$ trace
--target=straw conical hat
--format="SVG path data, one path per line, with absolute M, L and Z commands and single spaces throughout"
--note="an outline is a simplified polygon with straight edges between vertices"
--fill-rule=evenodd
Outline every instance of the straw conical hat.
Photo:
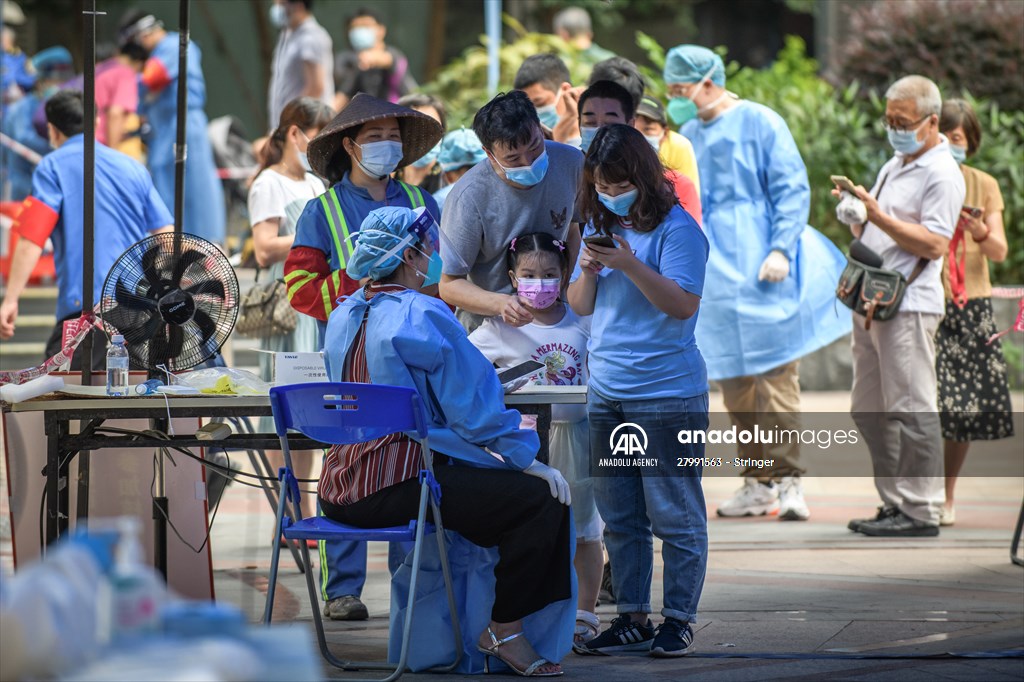
M 341 148 L 345 131 L 373 120 L 396 118 L 400 126 L 404 155 L 398 166 L 403 167 L 422 157 L 437 144 L 444 132 L 439 123 L 431 117 L 411 109 L 376 98 L 364 93 L 358 93 L 338 115 L 308 144 L 308 159 L 313 170 L 322 177 L 330 177 L 328 169 L 336 153 L 347 153 Z

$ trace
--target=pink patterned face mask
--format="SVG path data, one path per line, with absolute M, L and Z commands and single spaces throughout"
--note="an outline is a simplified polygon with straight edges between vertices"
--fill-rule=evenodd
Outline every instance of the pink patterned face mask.
M 546 279 L 524 279 L 518 279 L 517 293 L 528 305 L 538 310 L 550 307 L 558 298 L 560 291 L 561 280 L 556 278 Z

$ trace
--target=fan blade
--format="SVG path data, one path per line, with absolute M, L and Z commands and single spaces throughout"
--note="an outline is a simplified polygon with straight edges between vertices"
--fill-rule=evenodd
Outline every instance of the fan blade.
M 142 258 L 142 267 L 144 276 L 150 286 L 151 291 L 156 287 L 160 285 L 160 278 L 159 273 L 156 268 L 156 262 L 162 247 L 158 244 L 146 251 Z
M 131 345 L 148 341 L 154 338 L 159 332 L 164 323 L 161 317 L 157 313 L 153 312 L 146 315 L 147 318 L 144 323 L 139 324 L 137 320 L 130 323 L 127 328 L 118 327 L 125 339 L 127 345 Z
M 141 296 L 131 291 L 124 285 L 123 281 L 119 279 L 116 284 L 115 293 L 115 299 L 119 306 L 134 310 L 155 310 L 157 305 L 156 301 Z
M 178 358 L 181 354 L 185 339 L 185 335 L 184 331 L 181 327 L 174 325 L 169 325 L 169 331 L 168 358 Z
M 117 330 L 117 333 L 125 334 L 139 325 L 140 317 L 144 319 L 148 318 L 147 314 L 133 310 L 129 307 L 123 306 L 117 306 L 109 310 L 103 312 L 102 317 L 103 321 Z
M 197 309 L 193 316 L 193 321 L 199 328 L 202 334 L 202 339 L 200 345 L 216 335 L 217 325 L 207 313 L 202 310 Z
M 215 296 L 224 299 L 226 296 L 226 291 L 223 282 L 216 280 L 206 280 L 193 285 L 183 290 L 193 295 L 198 295 L 205 294 Z
M 206 256 L 202 251 L 195 249 L 183 252 L 175 264 L 171 281 L 172 288 L 180 288 L 181 279 L 188 268 L 192 265 L 205 260 Z

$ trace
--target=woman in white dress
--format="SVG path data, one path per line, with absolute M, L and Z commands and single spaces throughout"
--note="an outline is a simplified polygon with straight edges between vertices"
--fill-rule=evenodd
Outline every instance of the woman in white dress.
M 282 111 L 280 123 L 267 140 L 262 167 L 248 193 L 248 209 L 253 235 L 255 257 L 260 269 L 260 281 L 282 278 L 284 262 L 294 241 L 296 223 L 307 203 L 322 194 L 326 189 L 321 179 L 311 172 L 306 156 L 307 144 L 334 115 L 332 110 L 315 98 L 301 97 L 289 102 Z M 316 321 L 305 315 L 298 315 L 297 328 L 291 333 L 260 338 L 260 349 L 271 351 L 318 352 Z M 312 478 L 313 451 L 293 452 L 297 478 Z M 262 352 L 259 359 L 263 380 L 271 381 L 272 355 Z M 303 498 L 303 516 L 315 514 L 312 496 L 306 494 Z M 267 453 L 274 471 L 283 464 L 283 456 L 277 451 Z M 260 431 L 267 432 L 273 431 L 272 419 L 264 416 L 261 420 Z

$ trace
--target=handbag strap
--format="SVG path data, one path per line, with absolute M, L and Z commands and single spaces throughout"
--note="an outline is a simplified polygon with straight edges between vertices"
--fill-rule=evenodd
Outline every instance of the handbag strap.
M 921 257 L 917 262 L 911 274 L 907 280 L 907 285 L 908 287 L 915 281 L 925 268 L 931 261 L 929 259 Z M 874 197 L 877 201 L 880 196 L 889 176 L 889 171 L 883 177 L 876 192 Z

